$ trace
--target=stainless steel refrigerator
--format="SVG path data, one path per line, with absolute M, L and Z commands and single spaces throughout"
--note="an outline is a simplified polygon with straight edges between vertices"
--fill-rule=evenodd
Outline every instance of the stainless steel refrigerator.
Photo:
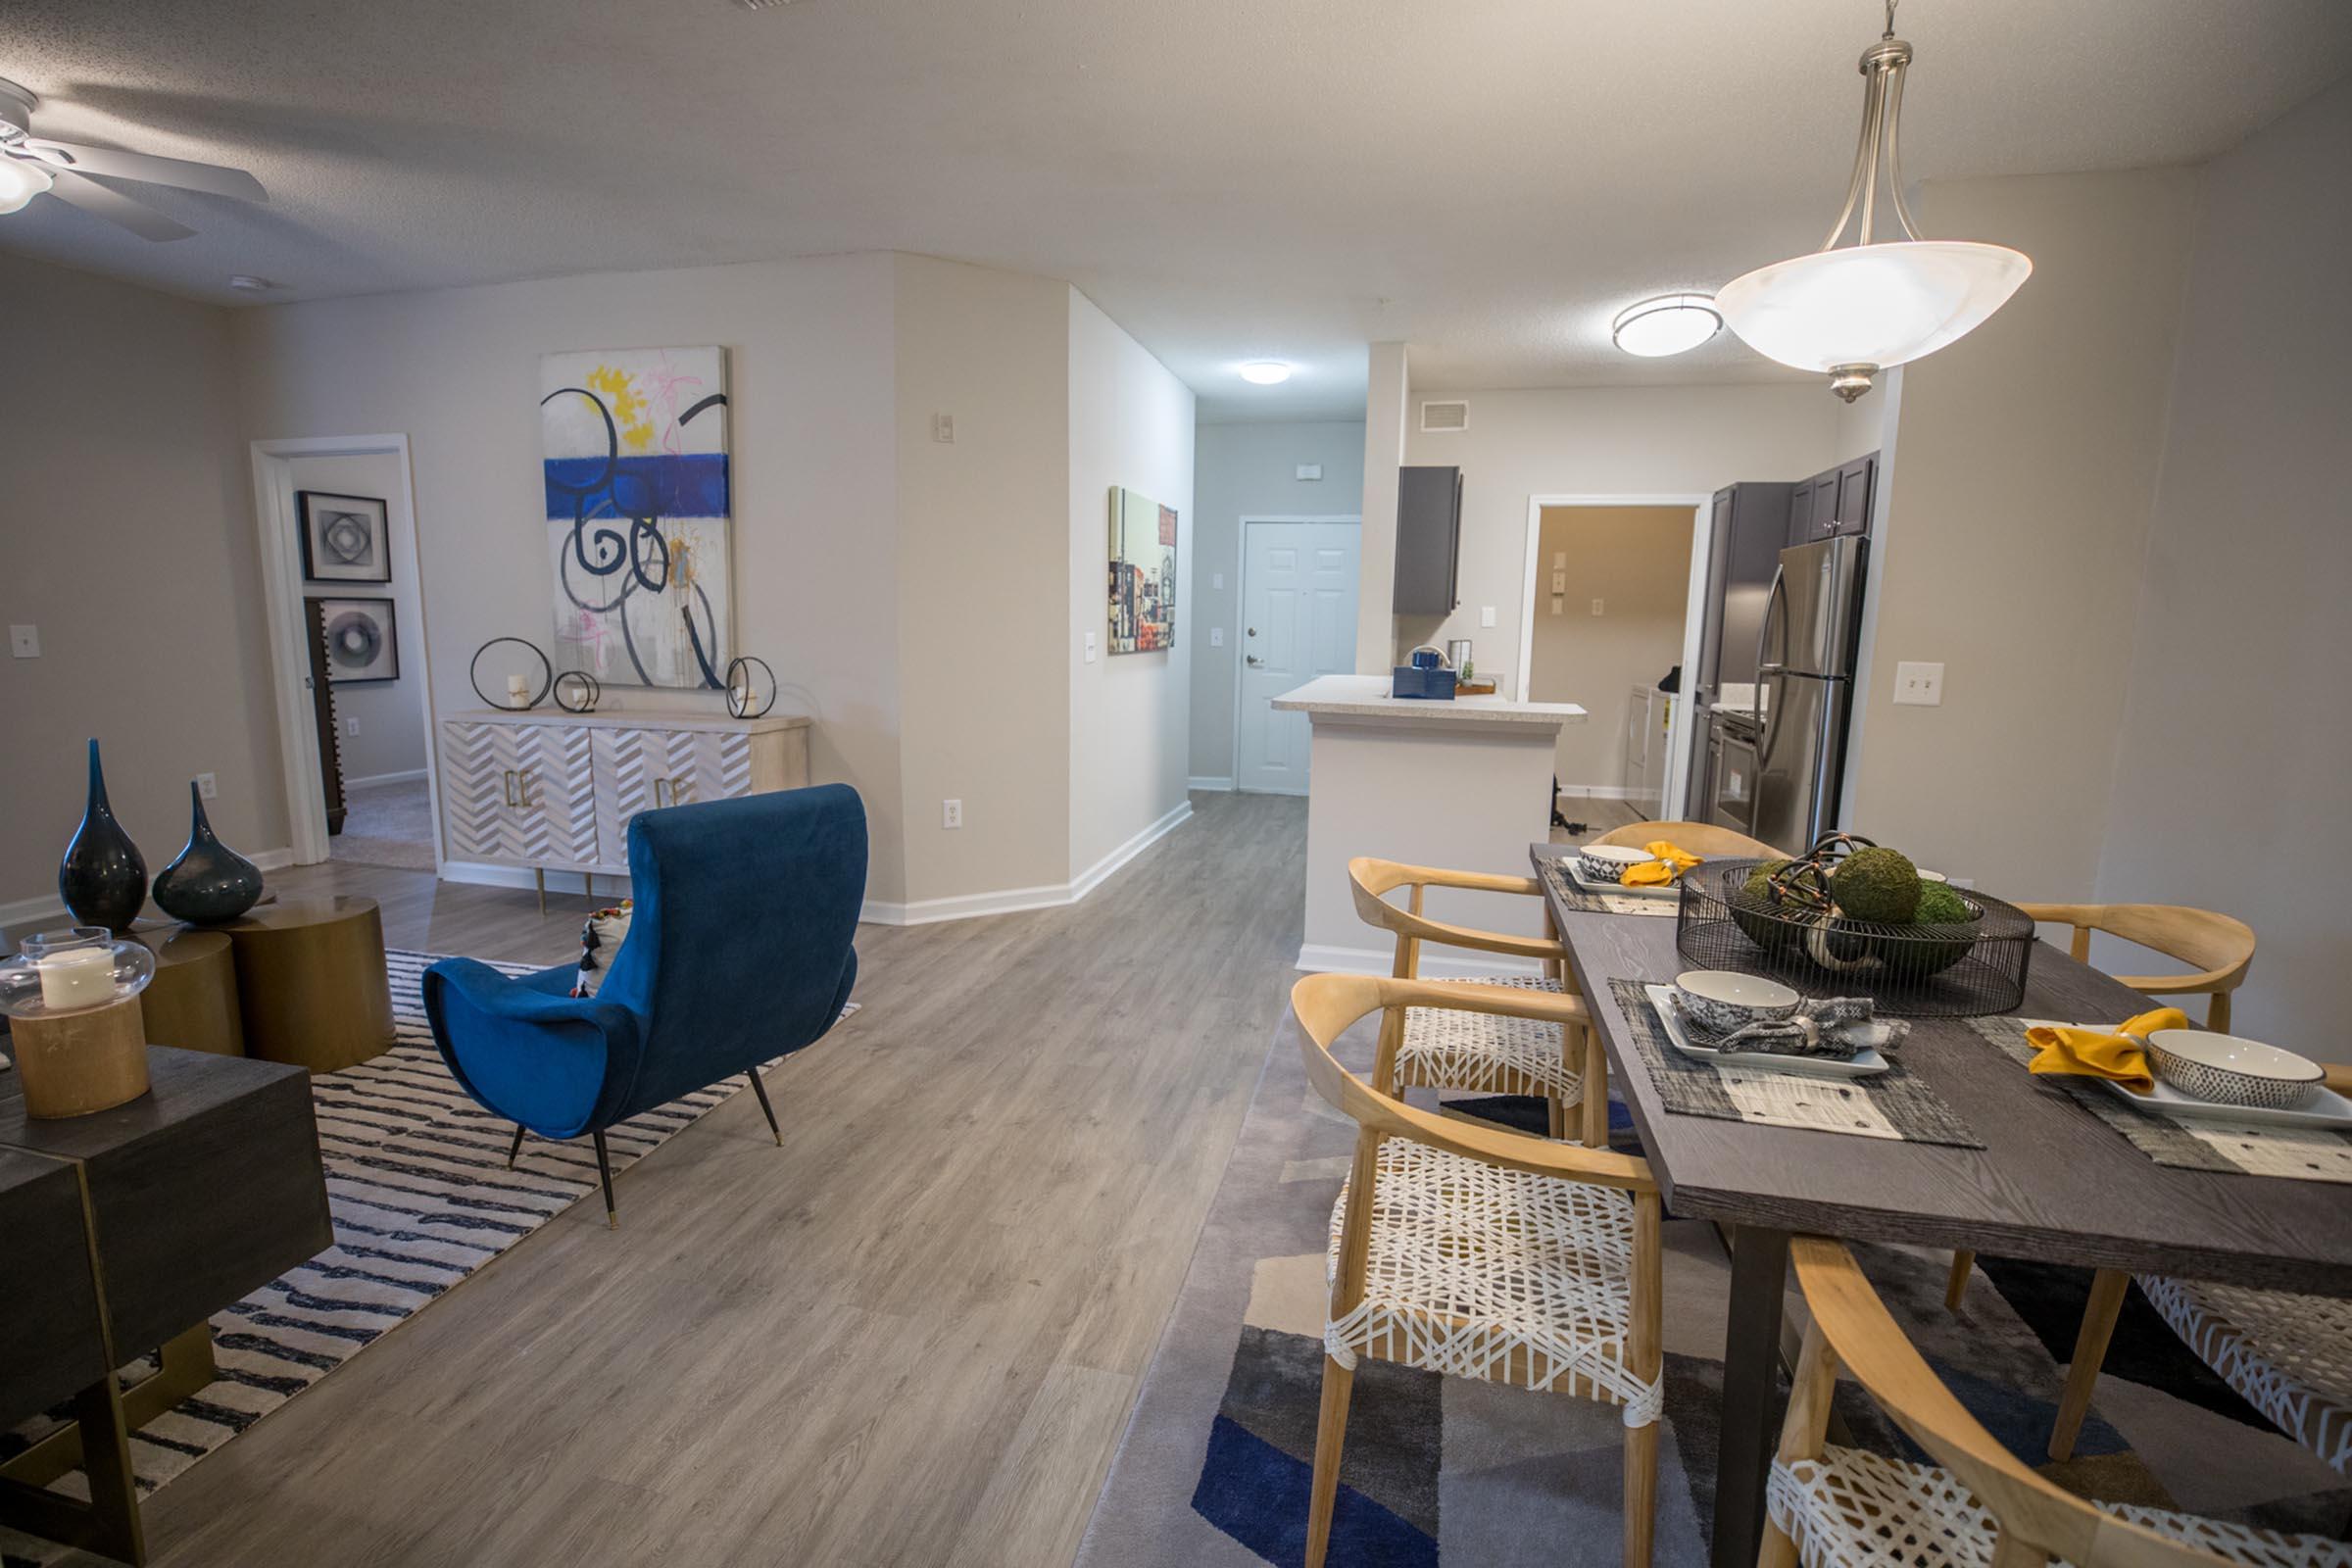
M 1861 613 L 1868 538 L 1848 534 L 1785 550 L 1768 596 L 1758 645 L 1757 726 L 1749 833 L 1770 845 L 1800 853 L 1837 824 Z

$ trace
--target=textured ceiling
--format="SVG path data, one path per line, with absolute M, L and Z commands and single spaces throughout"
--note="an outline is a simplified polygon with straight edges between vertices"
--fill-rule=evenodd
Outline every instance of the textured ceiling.
M 0 11 L 0 72 L 43 95 L 36 127 L 48 134 L 247 167 L 270 188 L 270 206 L 131 186 L 200 233 L 153 246 L 48 199 L 0 221 L 0 246 L 208 300 L 231 301 L 229 273 L 262 273 L 298 298 L 879 248 L 924 251 L 1074 281 L 1200 392 L 1203 418 L 1305 417 L 1360 412 L 1366 341 L 1411 340 L 1418 383 L 1493 387 L 1788 376 L 1725 338 L 1676 362 L 1631 362 L 1608 345 L 1607 318 L 1630 299 L 1677 287 L 1711 288 L 1747 268 L 1816 244 L 1843 189 L 1861 99 L 1853 62 L 1881 23 L 1874 0 L 808 0 L 757 14 L 726 0 L 411 0 L 322 7 L 314 0 L 10 0 Z M 1917 46 L 1903 138 L 1914 178 L 2122 168 L 2208 157 L 2352 69 L 2352 3 L 2328 0 L 1910 0 L 1898 29 Z M 1302 372 L 1280 388 L 1246 387 L 1231 367 L 1250 357 L 1290 358 Z

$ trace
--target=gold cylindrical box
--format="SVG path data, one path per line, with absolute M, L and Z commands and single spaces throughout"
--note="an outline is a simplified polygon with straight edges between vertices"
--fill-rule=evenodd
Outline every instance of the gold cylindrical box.
M 150 1086 L 143 1015 L 139 998 L 133 995 L 100 1006 L 43 1017 L 19 1015 L 11 1020 L 10 1042 L 28 1117 L 49 1119 L 76 1116 L 112 1108 L 145 1094 Z

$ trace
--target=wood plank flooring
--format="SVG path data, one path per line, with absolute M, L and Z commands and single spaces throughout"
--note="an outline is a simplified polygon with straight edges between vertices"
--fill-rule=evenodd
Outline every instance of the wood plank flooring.
M 659 1561 L 687 1565 L 1061 1564 L 1070 1560 L 1228 1156 L 1285 994 L 1299 937 L 1305 802 L 1272 797 L 1196 795 L 1197 816 L 1077 906 L 910 929 L 859 928 L 861 1012 L 768 1076 L 787 1145 L 775 1148 L 748 1093 L 679 1135 L 617 1183 L 621 1229 L 608 1233 L 596 1202 L 578 1205 L 153 1498 L 148 1527 L 160 1568 L 299 1563 L 540 1565 Z M 377 897 L 394 946 L 553 963 L 572 955 L 585 898 L 552 896 L 542 918 L 529 892 L 440 885 L 418 872 L 332 863 L 272 876 L 281 892 L 347 891 Z

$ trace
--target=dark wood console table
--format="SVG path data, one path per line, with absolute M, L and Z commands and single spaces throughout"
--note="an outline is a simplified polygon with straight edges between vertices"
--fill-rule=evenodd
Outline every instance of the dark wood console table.
M 108 1111 L 57 1121 L 27 1118 L 14 1073 L 0 1075 L 0 1265 L 13 1283 L 0 1298 L 0 1423 L 22 1421 L 71 1396 L 75 1422 L 0 1465 L 0 1523 L 137 1565 L 146 1557 L 128 1448 L 130 1430 L 212 1381 L 211 1315 L 333 1244 L 307 1071 L 298 1066 L 150 1046 L 151 1093 Z M 151 1349 L 162 1350 L 163 1371 L 124 1391 L 112 1371 Z M 78 1466 L 89 1475 L 89 1503 L 47 1490 L 47 1483 Z

